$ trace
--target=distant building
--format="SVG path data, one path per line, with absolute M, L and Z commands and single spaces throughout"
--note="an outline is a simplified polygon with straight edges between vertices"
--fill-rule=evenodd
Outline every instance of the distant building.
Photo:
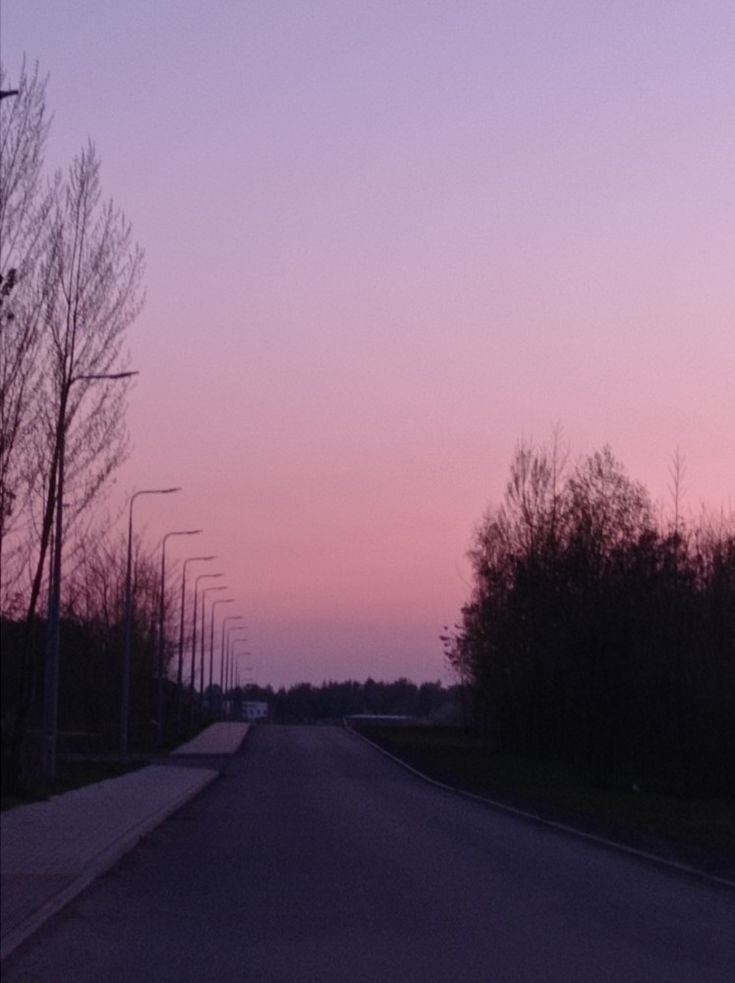
M 244 721 L 251 722 L 267 719 L 269 715 L 269 705 L 267 701 L 243 701 L 242 708 L 242 717 Z

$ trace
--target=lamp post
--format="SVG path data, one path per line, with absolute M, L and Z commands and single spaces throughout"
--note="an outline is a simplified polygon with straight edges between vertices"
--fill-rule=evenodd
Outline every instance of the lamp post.
M 189 722 L 190 730 L 193 726 L 194 712 L 194 699 L 196 676 L 196 649 L 197 615 L 198 587 L 200 581 L 206 579 L 214 579 L 222 577 L 223 573 L 207 573 L 199 575 L 195 580 L 194 601 L 192 623 L 191 673 L 189 688 L 190 699 L 189 704 Z
M 60 644 L 60 607 L 63 528 L 63 501 L 65 462 L 65 448 L 67 431 L 71 421 L 71 415 L 67 416 L 69 396 L 73 385 L 81 381 L 118 381 L 137 375 L 137 370 L 117 373 L 82 374 L 70 377 L 62 387 L 56 438 L 57 450 L 56 470 L 55 521 L 47 629 L 44 683 L 44 770 L 47 777 L 53 781 L 56 771 Z
M 229 684 L 231 689 L 235 687 L 236 683 L 235 678 L 236 659 L 243 653 L 237 651 L 236 647 L 238 643 L 247 644 L 249 640 L 246 637 L 233 639 L 230 655 L 229 666 Z
M 226 691 L 231 688 L 231 663 L 232 659 L 231 652 L 232 647 L 238 639 L 234 638 L 234 634 L 240 631 L 247 630 L 247 626 L 237 626 L 228 629 L 228 633 L 226 645 L 225 666 L 225 674 L 223 682 L 223 689 Z
M 184 640 L 185 606 L 186 571 L 188 564 L 192 562 L 206 562 L 215 559 L 214 555 L 209 556 L 196 556 L 185 559 L 183 566 L 181 597 L 180 622 L 180 630 L 177 675 L 177 734 L 181 733 L 182 716 L 183 706 L 183 656 Z
M 160 489 L 145 489 L 134 493 L 131 497 L 129 505 L 129 513 L 126 576 L 126 606 L 123 657 L 121 701 L 121 741 L 120 748 L 122 756 L 127 756 L 128 750 L 130 673 L 131 663 L 132 617 L 133 600 L 132 577 L 133 506 L 136 498 L 145 495 L 161 495 L 170 494 L 180 491 L 180 487 Z
M 223 604 L 234 603 L 234 599 L 230 598 L 226 599 L 218 599 L 213 602 L 212 606 L 210 624 L 210 651 L 209 674 L 209 687 L 208 710 L 211 710 L 213 691 L 213 654 L 214 636 L 215 610 L 218 604 Z
M 219 585 L 205 588 L 202 593 L 202 608 L 201 627 L 202 631 L 201 642 L 200 675 L 200 710 L 203 709 L 204 693 L 205 665 L 205 633 L 206 623 L 205 616 L 206 594 L 210 592 L 222 591 L 227 589 L 225 585 Z
M 238 644 L 248 644 L 249 639 L 245 637 L 241 638 L 233 638 L 231 645 L 229 663 L 229 684 L 231 688 L 235 686 L 235 660 L 240 657 L 240 655 L 249 653 L 238 652 L 235 648 Z
M 233 650 L 231 662 L 231 673 L 232 691 L 239 691 L 241 716 L 242 714 L 242 701 L 243 694 L 240 688 L 239 681 L 239 668 L 237 665 L 236 660 L 243 655 L 250 655 L 250 652 L 237 652 Z M 248 639 L 236 639 L 234 645 L 238 642 L 246 643 Z M 233 698 L 233 707 L 235 702 Z
M 225 694 L 225 649 L 226 627 L 228 622 L 243 620 L 243 616 L 228 616 L 223 619 L 222 626 L 222 633 L 220 653 L 220 685 L 221 689 L 220 714 L 220 719 L 224 719 L 224 714 L 225 704 L 224 700 Z
M 200 534 L 203 530 L 187 530 L 185 531 L 175 531 L 165 534 L 162 541 L 159 620 L 158 657 L 157 700 L 157 745 L 159 746 L 163 743 L 164 731 L 164 707 L 163 690 L 165 645 L 164 630 L 165 582 L 165 563 L 166 543 L 169 538 L 183 536 L 190 536 Z
M 240 669 L 239 662 L 237 662 L 241 657 L 250 656 L 252 653 L 248 651 L 238 651 L 233 653 L 233 666 L 232 670 L 233 674 L 233 686 L 238 689 L 240 685 Z M 252 667 L 246 667 L 246 671 L 252 670 Z

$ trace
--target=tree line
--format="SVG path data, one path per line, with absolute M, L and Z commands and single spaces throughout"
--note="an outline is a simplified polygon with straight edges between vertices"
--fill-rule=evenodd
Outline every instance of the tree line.
M 46 104 L 46 80 L 24 63 L 8 97 L 0 101 L 0 608 L 3 618 L 3 778 L 17 784 L 23 744 L 34 720 L 42 684 L 44 654 L 55 641 L 43 635 L 54 631 L 59 619 L 44 617 L 49 609 L 71 600 L 57 597 L 61 550 L 88 533 L 92 514 L 90 508 L 126 456 L 125 396 L 129 386 L 125 348 L 126 333 L 142 307 L 143 254 L 123 213 L 102 192 L 99 158 L 92 142 L 82 149 L 66 170 L 47 175 L 45 151 L 50 122 Z M 7 90 L 5 69 L 0 65 L 0 85 Z
M 103 536 L 96 530 L 77 535 L 67 551 L 60 625 L 62 662 L 59 680 L 59 730 L 61 734 L 61 750 L 115 750 L 119 744 L 123 640 L 125 615 L 126 544 L 122 537 Z M 139 540 L 135 544 L 133 566 L 135 597 L 132 624 L 132 636 L 130 744 L 134 750 L 153 746 L 156 740 L 157 696 L 157 668 L 159 648 L 160 576 L 158 557 Z M 14 717 L 23 661 L 26 622 L 23 618 L 2 617 L 2 726 Z M 45 608 L 35 615 L 32 686 L 25 739 L 36 751 L 42 717 L 44 662 L 48 622 Z M 170 674 L 176 661 L 178 643 L 178 601 L 175 584 L 169 578 L 164 593 L 164 660 Z M 175 725 L 176 699 L 172 682 L 165 680 L 167 726 L 166 737 L 171 737 Z M 185 639 L 187 654 L 192 631 L 187 624 Z M 185 725 L 191 712 L 187 702 Z M 65 735 L 76 735 L 75 741 Z
M 132 573 L 134 604 L 132 609 L 129 741 L 131 752 L 142 753 L 178 742 L 207 723 L 225 716 L 239 720 L 244 692 L 231 665 L 224 691 L 221 682 L 223 636 L 220 623 L 213 633 L 210 605 L 202 625 L 201 591 L 193 627 L 194 602 L 188 591 L 181 616 L 182 564 L 170 561 L 163 586 L 161 580 L 161 544 L 148 545 L 138 536 L 133 540 Z M 127 544 L 124 536 L 103 533 L 95 527 L 78 532 L 67 545 L 60 625 L 62 658 L 58 710 L 59 749 L 61 753 L 119 752 L 121 729 L 121 688 L 126 609 Z M 35 780 L 39 767 L 48 617 L 47 605 L 34 615 L 32 681 L 24 739 L 26 775 Z M 17 714 L 18 682 L 22 676 L 27 624 L 23 617 L 1 616 L 2 647 L 0 696 L 5 756 L 9 752 L 6 730 Z M 234 645 L 225 646 L 231 657 Z M 161 654 L 163 673 L 159 677 Z
M 365 714 L 407 716 L 444 723 L 455 723 L 458 719 L 458 687 L 445 687 L 440 681 L 417 684 L 402 677 L 391 682 L 379 681 L 369 678 L 363 682 L 353 680 L 341 681 L 326 681 L 318 685 L 305 682 L 278 688 L 249 685 L 239 690 L 237 698 L 267 701 L 269 705 L 271 720 L 280 723 L 311 723 L 338 722 L 347 716 Z
M 672 515 L 658 516 L 643 485 L 631 479 L 607 446 L 569 467 L 556 439 L 548 448 L 522 444 L 515 454 L 502 504 L 489 510 L 477 528 L 471 553 L 474 586 L 456 627 L 443 636 L 447 658 L 471 698 L 475 723 L 498 750 L 570 763 L 601 783 L 646 784 L 681 794 L 732 794 L 735 771 L 735 524 L 731 515 L 693 520 L 682 515 L 683 463 L 677 453 L 672 468 Z

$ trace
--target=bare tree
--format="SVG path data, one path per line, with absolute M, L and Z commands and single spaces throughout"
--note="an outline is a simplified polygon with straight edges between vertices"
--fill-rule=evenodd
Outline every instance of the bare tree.
M 686 492 L 685 480 L 686 474 L 686 460 L 677 446 L 669 468 L 670 483 L 669 487 L 673 508 L 673 533 L 675 537 L 679 537 L 682 520 L 682 505 Z
M 7 601 L 3 593 L 3 572 L 12 520 L 23 513 L 30 471 L 26 466 L 25 456 L 34 426 L 37 407 L 35 386 L 39 373 L 38 353 L 42 335 L 42 309 L 37 272 L 46 242 L 49 215 L 53 198 L 52 189 L 42 186 L 43 152 L 49 125 L 45 102 L 45 81 L 39 78 L 37 66 L 29 75 L 24 64 L 21 69 L 17 96 L 0 101 L 0 607 L 6 609 Z M 0 87 L 4 87 L 4 74 L 0 67 Z
M 47 250 L 38 273 L 43 284 L 43 318 L 45 330 L 45 351 L 43 407 L 38 426 L 37 471 L 45 476 L 41 496 L 40 549 L 29 606 L 29 616 L 35 611 L 42 567 L 49 539 L 59 476 L 64 476 L 67 494 L 72 496 L 77 511 L 85 507 L 123 458 L 126 448 L 124 405 L 126 385 L 109 386 L 94 378 L 122 369 L 124 333 L 141 308 L 142 250 L 132 241 L 130 225 L 110 200 L 102 205 L 98 158 L 91 143 L 74 161 L 55 199 Z M 63 450 L 65 459 L 62 471 L 60 457 Z
M 40 412 L 34 430 L 37 457 L 34 470 L 41 476 L 34 505 L 35 519 L 39 530 L 26 613 L 26 633 L 16 717 L 10 751 L 9 782 L 16 780 L 20 764 L 20 747 L 33 693 L 32 632 L 42 586 L 44 568 L 58 502 L 69 495 L 77 512 L 86 507 L 127 452 L 124 414 L 126 383 L 106 383 L 102 377 L 123 369 L 125 331 L 140 311 L 143 253 L 133 240 L 129 223 L 111 201 L 102 203 L 99 160 L 91 143 L 74 160 L 64 181 L 58 184 L 49 221 L 48 237 L 37 271 L 38 294 L 42 300 L 43 342 Z M 56 548 L 60 549 L 61 525 L 57 511 Z

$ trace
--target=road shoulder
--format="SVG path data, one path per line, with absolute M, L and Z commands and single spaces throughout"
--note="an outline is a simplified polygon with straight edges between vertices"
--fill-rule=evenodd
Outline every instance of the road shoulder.
M 347 731 L 422 780 L 452 794 L 461 796 L 522 819 L 556 829 L 562 832 L 676 871 L 731 889 L 735 889 L 735 859 L 677 842 L 666 840 L 634 830 L 611 826 L 588 816 L 564 812 L 537 802 L 530 805 L 521 801 L 487 795 L 435 778 L 358 730 L 345 719 L 344 726 Z

